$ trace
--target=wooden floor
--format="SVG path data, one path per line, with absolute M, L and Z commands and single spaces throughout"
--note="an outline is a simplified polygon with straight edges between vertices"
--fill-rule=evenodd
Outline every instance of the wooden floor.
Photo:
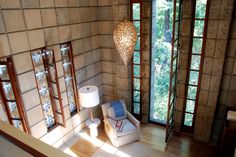
M 172 153 L 181 157 L 216 157 L 217 155 L 217 148 L 206 144 L 195 141 L 190 137 L 186 135 L 175 134 L 171 139 L 169 143 L 167 144 L 166 144 L 164 139 L 165 135 L 165 128 L 151 124 L 146 124 L 141 127 L 141 139 L 140 141 L 147 144 L 156 149 L 166 152 Z
M 165 134 L 165 128 L 156 125 L 150 124 L 143 124 L 141 127 L 141 138 L 139 142 L 147 145 L 153 148 L 164 152 L 168 152 L 176 155 L 182 157 L 216 157 L 217 155 L 217 150 L 215 147 L 194 141 L 191 137 L 184 135 L 174 135 L 171 140 L 167 145 L 164 140 Z M 99 149 L 99 142 L 96 146 L 88 141 L 82 138 L 80 138 L 72 147 L 71 145 L 71 150 L 79 156 L 82 157 L 88 157 L 92 156 L 93 153 Z M 102 126 L 99 130 L 99 134 L 98 139 L 105 142 L 105 141 L 109 141 L 106 136 L 104 132 Z

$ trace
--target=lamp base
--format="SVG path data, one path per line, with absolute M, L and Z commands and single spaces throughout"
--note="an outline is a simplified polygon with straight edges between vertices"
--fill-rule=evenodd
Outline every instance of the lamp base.
M 96 118 L 93 118 L 93 122 L 91 119 L 89 119 L 85 121 L 85 125 L 90 129 L 90 136 L 93 137 L 97 137 L 98 136 L 98 132 L 97 128 L 100 124 L 101 123 L 100 119 Z

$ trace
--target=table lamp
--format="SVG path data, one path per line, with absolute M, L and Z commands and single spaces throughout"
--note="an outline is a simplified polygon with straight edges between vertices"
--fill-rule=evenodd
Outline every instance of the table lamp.
M 90 129 L 90 135 L 94 137 L 96 137 L 98 133 L 97 132 L 97 127 L 100 123 L 100 120 L 97 118 L 95 118 L 93 117 L 92 108 L 96 106 L 100 103 L 99 98 L 98 88 L 95 86 L 85 86 L 79 89 L 79 91 L 80 105 L 85 108 L 89 108 L 90 112 L 90 119 L 89 119 L 85 121 L 85 125 L 89 127 Z

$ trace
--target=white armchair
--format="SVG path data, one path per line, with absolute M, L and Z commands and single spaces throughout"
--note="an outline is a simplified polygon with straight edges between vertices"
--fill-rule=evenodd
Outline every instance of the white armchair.
M 119 101 L 124 107 L 124 109 L 126 113 L 124 118 L 119 120 L 115 120 L 109 116 L 108 111 L 110 107 L 111 109 L 111 105 L 110 103 L 106 103 L 102 105 L 102 110 L 104 119 L 104 123 L 105 131 L 110 140 L 113 145 L 113 146 L 117 147 L 136 141 L 140 139 L 140 122 L 130 113 L 126 110 L 125 104 L 124 100 L 119 100 Z M 123 123 L 122 128 L 123 129 L 121 129 L 117 127 L 117 123 L 121 123 L 119 122 Z

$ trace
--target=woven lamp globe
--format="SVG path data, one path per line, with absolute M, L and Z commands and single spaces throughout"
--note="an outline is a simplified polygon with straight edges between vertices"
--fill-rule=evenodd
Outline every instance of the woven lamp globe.
M 115 26 L 115 27 L 113 31 L 113 37 L 115 44 L 116 47 L 125 65 L 128 65 L 129 61 L 132 56 L 132 55 L 134 52 L 134 50 L 137 38 L 137 34 L 136 29 L 133 23 L 129 21 L 125 20 L 120 22 Z

